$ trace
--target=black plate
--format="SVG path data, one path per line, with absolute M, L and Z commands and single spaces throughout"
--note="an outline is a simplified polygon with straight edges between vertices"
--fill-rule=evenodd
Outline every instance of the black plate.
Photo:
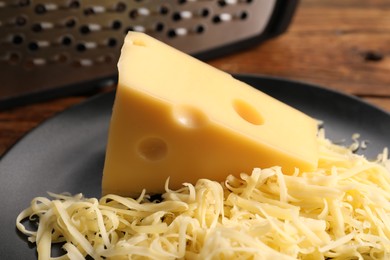
M 36 259 L 35 247 L 16 231 L 15 220 L 18 213 L 30 204 L 31 199 L 37 196 L 46 196 L 47 191 L 58 192 L 83 193 L 87 196 L 99 197 L 101 187 L 100 183 L 101 179 L 109 121 L 115 93 L 110 93 L 99 96 L 65 111 L 42 124 L 28 134 L 7 152 L 0 162 L 0 244 L 0 259 Z M 354 133 L 361 133 L 361 139 L 370 141 L 368 149 L 360 152 L 372 158 L 382 151 L 384 147 L 390 147 L 390 114 L 368 104 L 356 98 L 323 88 L 301 83 L 272 78 L 268 78 L 256 76 L 237 76 L 238 78 L 263 91 L 297 108 L 314 117 L 324 121 L 327 136 L 334 141 L 349 140 Z

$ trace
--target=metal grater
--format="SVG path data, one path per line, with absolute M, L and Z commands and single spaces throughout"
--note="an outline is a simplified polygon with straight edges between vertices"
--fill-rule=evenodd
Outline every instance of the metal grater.
M 0 0 L 0 108 L 64 93 L 93 86 L 108 79 L 115 79 L 117 72 L 116 64 L 119 57 L 121 45 L 125 35 L 130 30 L 144 32 L 200 59 L 207 59 L 235 51 L 283 32 L 290 20 L 298 1 L 270 0 L 105 0 L 34 0 Z

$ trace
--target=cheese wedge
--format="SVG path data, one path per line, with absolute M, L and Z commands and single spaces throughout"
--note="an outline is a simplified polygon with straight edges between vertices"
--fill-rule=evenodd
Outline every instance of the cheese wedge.
M 175 189 L 181 187 L 184 182 L 194 183 L 201 177 L 223 182 L 229 174 L 237 175 L 243 172 L 250 174 L 254 167 L 262 167 L 280 166 L 285 173 L 292 173 L 296 167 L 303 171 L 311 171 L 317 167 L 318 156 L 316 136 L 317 132 L 317 122 L 301 112 L 235 79 L 230 75 L 206 64 L 163 43 L 143 33 L 131 32 L 126 36 L 118 65 L 119 71 L 119 81 L 110 126 L 102 184 L 102 194 L 111 193 L 130 196 L 135 196 L 145 189 L 149 193 L 163 193 L 165 181 L 169 178 L 169 187 Z

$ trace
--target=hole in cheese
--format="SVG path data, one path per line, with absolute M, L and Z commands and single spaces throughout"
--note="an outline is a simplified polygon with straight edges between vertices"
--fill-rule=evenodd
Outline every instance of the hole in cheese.
M 207 116 L 200 110 L 198 108 L 190 106 L 184 105 L 178 105 L 180 106 L 176 106 L 173 110 L 173 116 L 176 121 L 181 125 L 188 128 L 198 128 L 203 126 L 207 124 L 208 120 Z
M 138 154 L 144 159 L 150 161 L 157 161 L 162 159 L 166 156 L 168 151 L 168 147 L 165 141 L 160 138 L 154 137 L 147 137 L 139 142 L 138 147 Z
M 234 109 L 241 118 L 250 123 L 254 125 L 261 125 L 265 122 L 263 118 L 257 110 L 256 108 L 244 101 L 239 99 L 237 99 L 233 101 L 233 107 Z
M 138 46 L 145 47 L 146 45 L 144 41 L 138 39 L 134 39 L 132 42 L 133 45 Z

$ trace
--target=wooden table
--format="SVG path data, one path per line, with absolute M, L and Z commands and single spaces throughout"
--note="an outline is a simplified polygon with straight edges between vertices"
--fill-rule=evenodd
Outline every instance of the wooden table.
M 245 73 L 269 75 L 313 83 L 355 95 L 390 112 L 390 1 L 386 0 L 369 1 L 365 0 L 302 0 L 293 22 L 286 33 L 279 37 L 246 51 L 209 61 L 211 65 L 232 73 Z M 25 134 L 44 120 L 69 107 L 85 100 L 95 93 L 66 97 L 7 110 L 0 113 L 0 156 Z

